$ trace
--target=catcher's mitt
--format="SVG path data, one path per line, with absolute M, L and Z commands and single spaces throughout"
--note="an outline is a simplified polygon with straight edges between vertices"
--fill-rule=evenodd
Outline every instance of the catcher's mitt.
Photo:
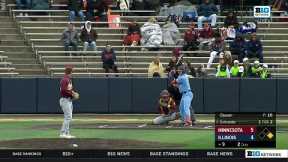
M 78 100 L 80 96 L 79 97 L 79 93 L 75 92 L 73 92 L 73 100 Z

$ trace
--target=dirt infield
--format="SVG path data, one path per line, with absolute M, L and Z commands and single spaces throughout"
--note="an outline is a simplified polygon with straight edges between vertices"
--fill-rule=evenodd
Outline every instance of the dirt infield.
M 131 149 L 135 148 L 139 149 L 158 148 L 181 148 L 181 146 L 180 145 L 172 144 L 163 144 L 156 142 L 149 142 L 134 140 L 119 140 L 113 139 L 109 140 L 103 139 L 79 139 L 75 138 L 77 139 L 29 139 L 4 141 L 0 141 L 0 149 Z M 77 143 L 78 147 L 74 147 L 75 145 Z
M 192 127 L 187 127 L 179 126 L 179 124 L 177 123 L 172 123 L 168 125 L 154 125 L 150 124 L 130 123 L 116 123 L 104 124 L 96 123 L 94 124 L 89 123 L 85 124 L 72 124 L 73 129 L 185 129 L 189 130 L 194 129 L 192 130 L 202 129 L 213 129 L 214 127 L 214 125 L 208 124 L 199 124 L 195 125 Z M 59 129 L 61 125 L 54 124 L 51 124 L 47 125 L 33 126 L 32 129 L 40 130 L 53 129 Z

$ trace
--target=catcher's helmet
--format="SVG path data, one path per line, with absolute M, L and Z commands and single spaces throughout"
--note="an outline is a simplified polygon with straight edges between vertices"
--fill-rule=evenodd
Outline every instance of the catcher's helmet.
M 166 90 L 161 91 L 160 96 L 162 97 L 166 96 L 170 96 L 169 92 L 167 91 L 169 90 L 164 89 Z

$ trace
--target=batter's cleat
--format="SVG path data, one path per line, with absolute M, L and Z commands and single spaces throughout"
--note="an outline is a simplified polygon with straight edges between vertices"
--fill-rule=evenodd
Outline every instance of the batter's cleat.
M 186 123 L 185 121 L 184 127 L 192 127 L 192 122 L 191 121 L 187 121 Z
M 60 134 L 59 137 L 62 138 L 66 138 L 66 135 L 64 134 Z
M 192 127 L 193 125 L 189 123 L 185 123 L 184 126 L 185 127 Z

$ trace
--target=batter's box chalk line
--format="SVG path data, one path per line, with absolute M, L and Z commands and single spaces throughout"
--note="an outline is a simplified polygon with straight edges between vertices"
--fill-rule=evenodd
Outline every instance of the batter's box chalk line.
M 98 126 L 98 128 L 105 128 L 109 126 L 110 125 L 102 125 Z
M 143 124 L 136 127 L 140 128 L 147 127 L 147 124 Z

